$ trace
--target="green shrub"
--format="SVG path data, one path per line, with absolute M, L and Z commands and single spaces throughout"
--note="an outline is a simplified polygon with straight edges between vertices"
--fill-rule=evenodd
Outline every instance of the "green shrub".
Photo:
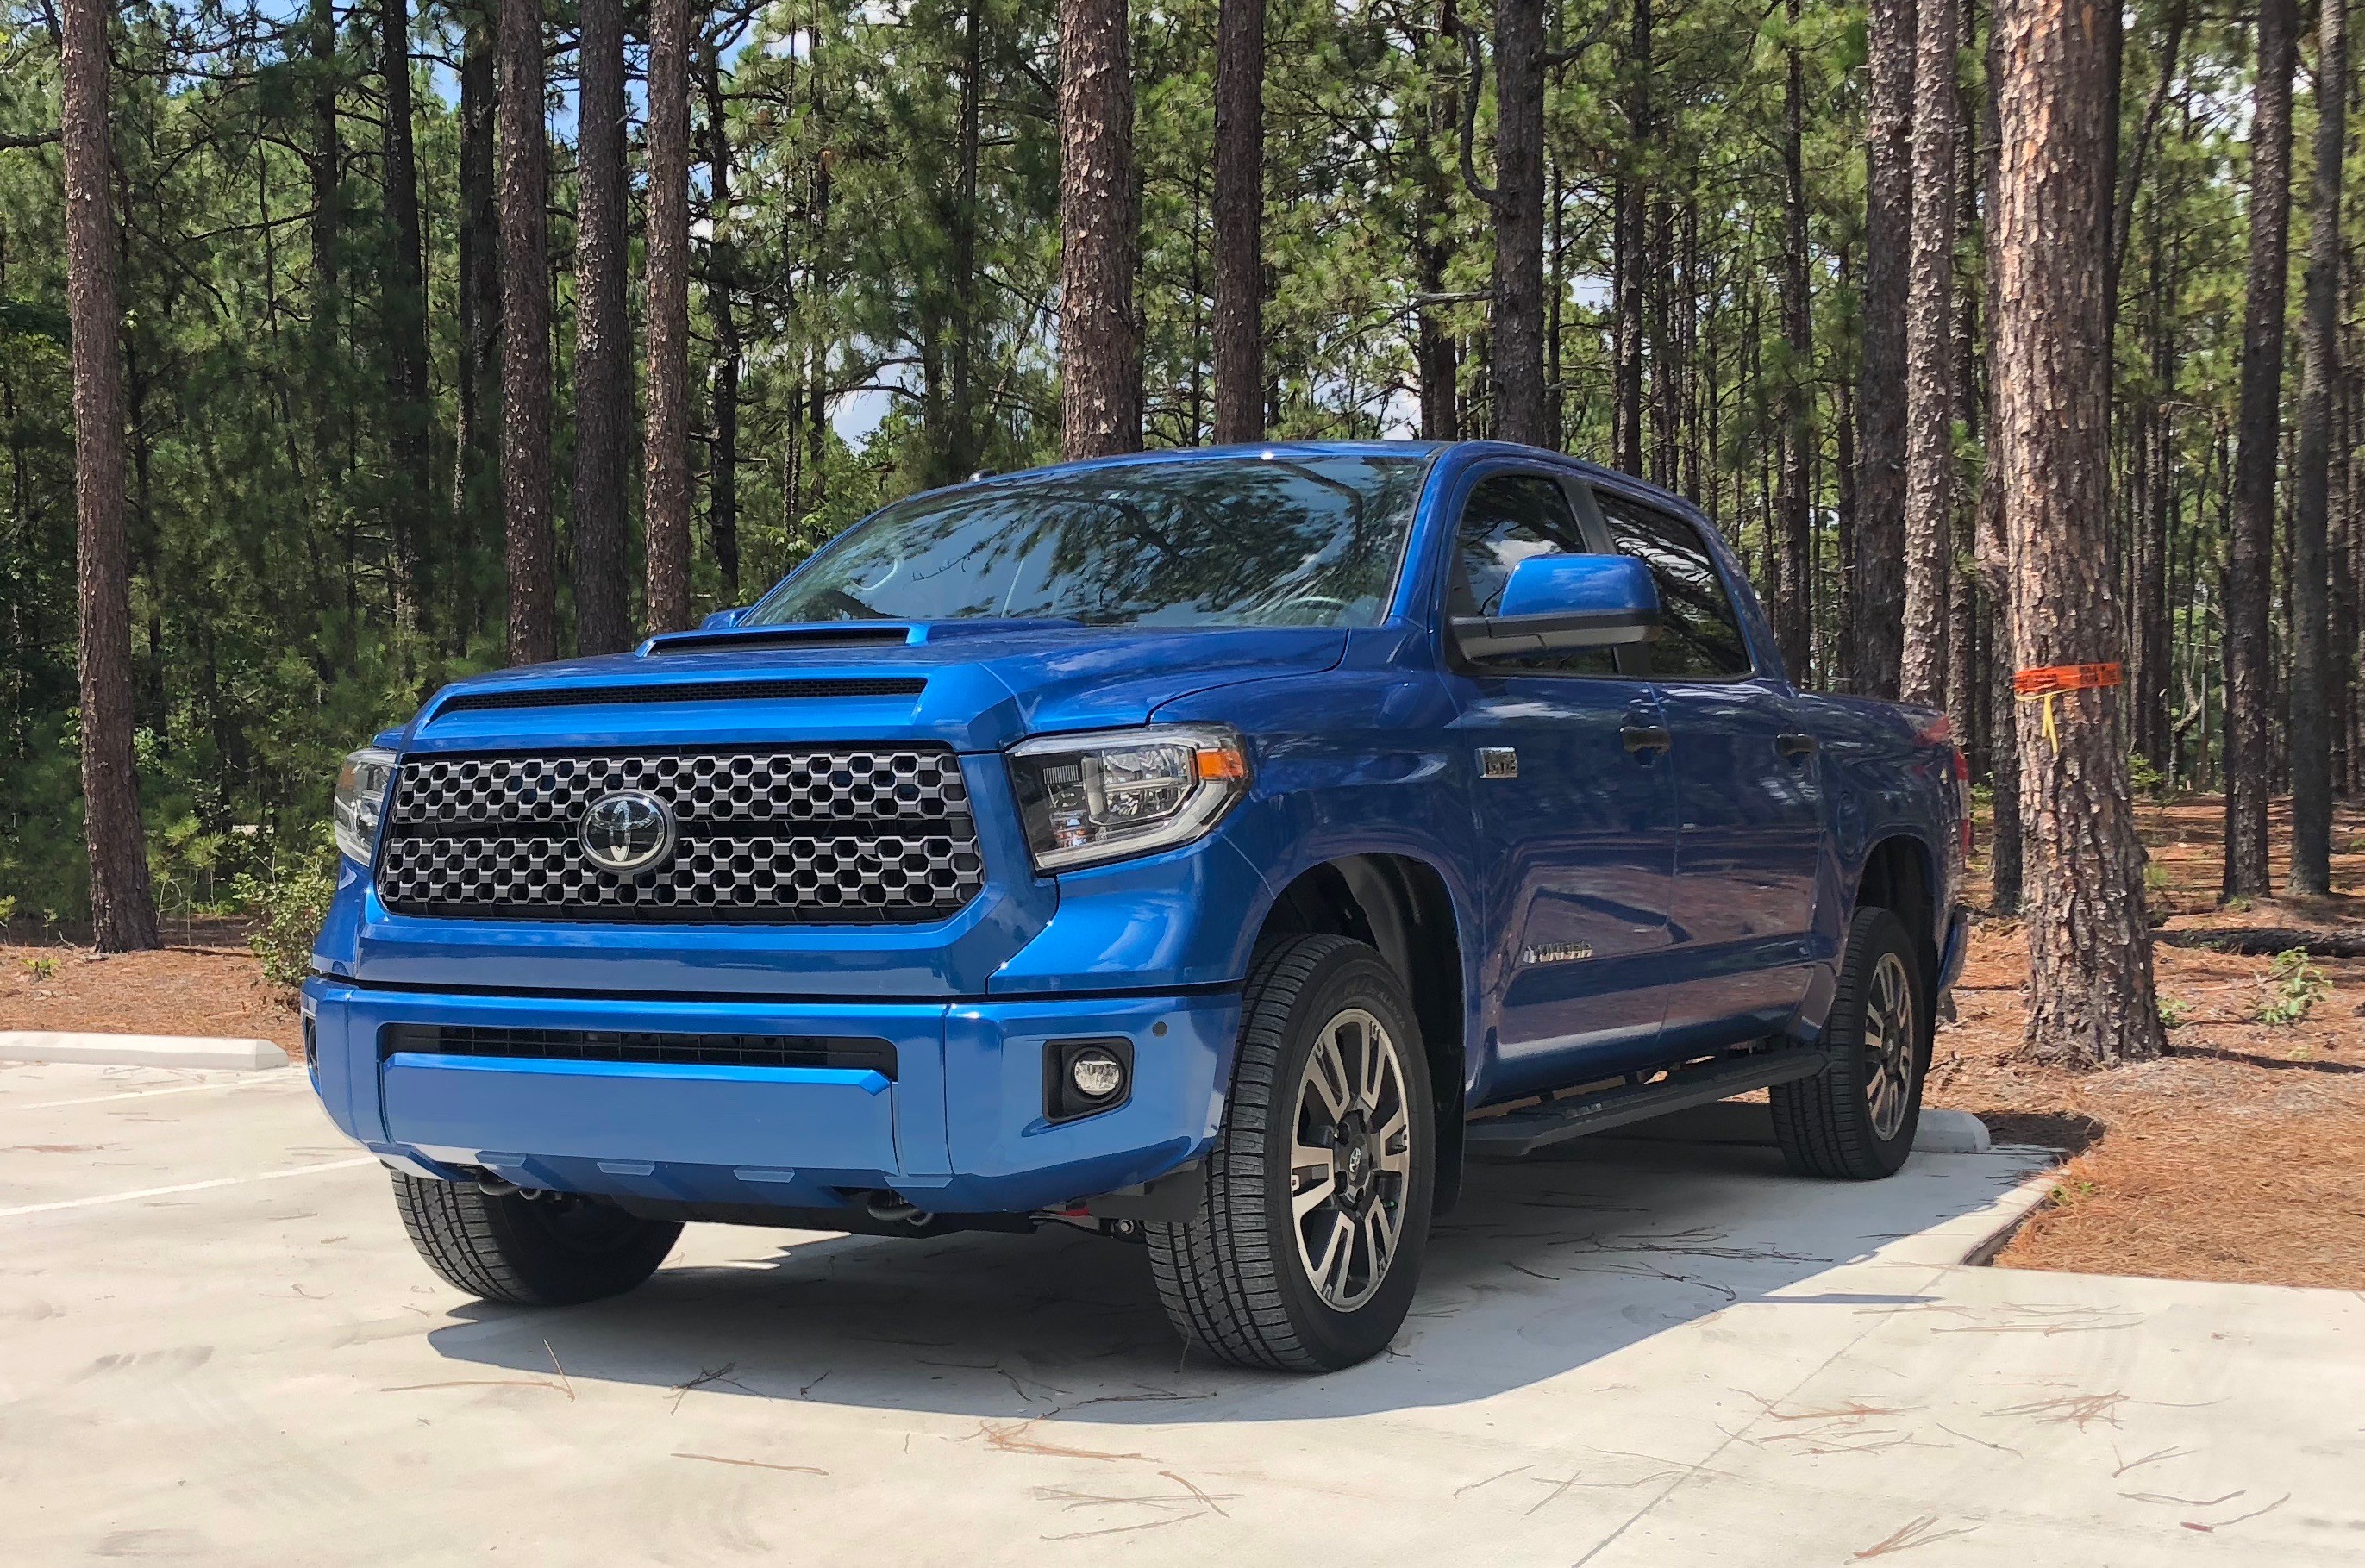
M 329 825 L 323 822 L 309 834 L 275 842 L 261 871 L 240 875 L 236 886 L 237 902 L 253 921 L 247 941 L 261 961 L 266 978 L 279 984 L 297 985 L 308 970 L 310 952 L 327 915 L 335 887 L 339 857 Z
M 2294 1025 L 2306 1017 L 2315 1004 L 2329 994 L 2332 988 L 2326 974 L 2309 962 L 2309 955 L 2304 948 L 2292 948 L 2274 957 L 2269 977 L 2276 991 L 2273 998 L 2258 1013 L 2258 1021 L 2271 1025 Z

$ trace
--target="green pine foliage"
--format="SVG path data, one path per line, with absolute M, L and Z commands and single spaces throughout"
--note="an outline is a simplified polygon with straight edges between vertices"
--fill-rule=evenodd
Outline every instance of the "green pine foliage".
M 130 430 L 133 623 L 142 793 L 160 894 L 176 912 L 285 902 L 270 846 L 306 841 L 342 751 L 406 715 L 441 682 L 500 661 L 504 593 L 498 485 L 460 483 L 460 34 L 476 0 L 424 0 L 414 9 L 411 70 L 431 353 L 429 484 L 414 622 L 401 620 L 392 519 L 413 476 L 398 472 L 376 12 L 286 4 L 256 11 L 196 0 L 140 0 L 118 13 L 114 112 Z M 692 388 L 712 387 L 727 304 L 742 351 L 734 481 L 741 583 L 726 585 L 712 547 L 714 407 L 694 390 L 700 605 L 744 601 L 877 504 L 920 488 L 1055 458 L 1059 444 L 1057 25 L 1052 0 L 802 0 L 701 13 L 734 167 L 727 207 L 697 170 Z M 1567 449 L 1610 457 L 1617 268 L 1643 285 L 1647 475 L 1697 498 L 1761 570 L 1785 395 L 1803 387 L 1811 411 L 1818 682 L 1833 676 L 1844 647 L 1845 464 L 1862 276 L 1864 12 L 1855 4 L 1807 0 L 1794 30 L 1782 6 L 1708 0 L 1658 11 L 1647 70 L 1633 58 L 1625 6 L 1597 45 L 1552 67 L 1547 97 L 1549 379 Z M 1452 340 L 1456 431 L 1486 435 L 1490 213 L 1463 180 L 1459 105 L 1474 84 L 1436 5 L 1270 0 L 1266 117 L 1269 410 L 1279 437 L 1416 434 L 1421 404 L 1413 346 L 1424 319 Z M 2165 509 L 2180 747 L 2150 764 L 2166 787 L 2205 781 L 2220 700 L 2212 685 L 2245 240 L 2247 24 L 2190 10 L 2174 76 L 2158 90 L 2169 0 L 2137 0 L 2129 15 L 2122 157 L 2142 159 L 2121 282 L 2116 452 L 2131 473 L 2149 419 L 2166 419 L 2173 491 Z M 41 143 L 0 149 L 0 892 L 27 918 L 77 919 L 84 903 L 76 744 L 74 516 L 59 151 Z M 1202 443 L 1211 429 L 1213 0 L 1146 0 L 1133 8 L 1147 442 Z M 572 463 L 573 34 L 564 6 L 551 15 L 557 511 L 564 627 Z M 1785 234 L 1784 93 L 1789 43 L 1803 63 L 1813 341 L 1785 342 L 1776 293 Z M 57 58 L 47 7 L 11 0 L 0 39 L 0 138 L 57 126 Z M 1556 0 L 1546 11 L 1552 49 L 1584 39 L 1616 0 Z M 1471 162 L 1492 177 L 1492 70 L 1475 82 Z M 1620 258 L 1612 216 L 1622 190 L 1642 192 L 1645 233 Z M 1982 48 L 1961 55 L 1967 121 L 1984 142 Z M 1970 224 L 1958 257 L 1976 335 L 1981 242 Z M 1975 410 L 1959 433 L 1968 498 L 1983 460 Z M 2124 472 L 2116 487 L 2131 535 L 2149 503 Z M 321 95 L 336 105 L 334 166 L 322 162 Z M 710 109 L 692 95 L 702 161 Z M 1647 135 L 1629 115 L 1647 87 Z

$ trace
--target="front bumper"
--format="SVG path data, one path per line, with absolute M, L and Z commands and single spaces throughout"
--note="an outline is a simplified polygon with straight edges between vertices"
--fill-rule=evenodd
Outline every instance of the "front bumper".
M 398 1169 L 447 1178 L 483 1169 L 521 1187 L 684 1203 L 800 1208 L 847 1207 L 882 1190 L 935 1214 L 1021 1214 L 1146 1182 L 1196 1159 L 1214 1138 L 1241 1010 L 1237 992 L 940 1002 L 664 1001 L 457 993 L 382 988 L 317 977 L 305 984 L 303 1003 L 316 1090 L 338 1126 Z M 383 1032 L 395 1025 L 881 1038 L 895 1047 L 895 1075 L 851 1068 L 714 1066 L 382 1052 Z M 1049 1040 L 1120 1036 L 1133 1043 L 1134 1075 L 1128 1098 L 1115 1108 L 1057 1125 L 1045 1119 L 1043 1055 Z

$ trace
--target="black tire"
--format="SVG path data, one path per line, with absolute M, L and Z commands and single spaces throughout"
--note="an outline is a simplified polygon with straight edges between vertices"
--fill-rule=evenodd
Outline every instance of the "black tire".
M 1911 1150 L 1931 1052 L 1932 1020 L 1922 967 L 1909 931 L 1896 914 L 1883 908 L 1860 909 L 1852 921 L 1836 994 L 1821 1036 L 1832 1061 L 1821 1074 L 1771 1089 L 1772 1114 L 1777 1140 L 1791 1169 L 1804 1175 L 1870 1181 L 1891 1176 L 1903 1166 Z M 1901 1095 L 1901 1112 L 1882 1109 L 1891 1092 Z M 1909 1079 L 1899 1092 L 1893 1079 L 1900 1070 Z
M 643 1219 L 602 1200 L 554 1194 L 534 1198 L 488 1194 L 475 1186 L 397 1174 L 392 1175 L 396 1203 L 411 1242 L 431 1269 L 454 1287 L 485 1300 L 532 1305 L 565 1305 L 618 1294 L 638 1286 L 658 1268 L 680 1234 L 681 1224 Z
M 1250 972 L 1232 1083 L 1209 1162 L 1207 1196 L 1194 1219 L 1145 1227 L 1153 1272 L 1164 1309 L 1186 1340 L 1235 1365 L 1299 1372 L 1336 1371 L 1384 1350 L 1402 1324 L 1418 1284 L 1433 1196 L 1437 1144 L 1427 1061 L 1411 1004 L 1401 979 L 1372 947 L 1344 937 L 1317 935 L 1286 938 L 1261 953 Z M 1309 1079 L 1309 1062 L 1328 1036 L 1327 1063 L 1377 1061 L 1370 1110 L 1356 1096 L 1340 1114 L 1322 1110 L 1328 1096 Z M 1333 1165 L 1306 1167 L 1307 1193 L 1327 1186 L 1330 1198 L 1295 1218 L 1299 1177 L 1289 1156 L 1310 1109 Z M 1317 1285 L 1308 1232 L 1327 1239 L 1323 1260 L 1339 1260 Z M 1395 1238 L 1383 1262 L 1356 1271 L 1357 1260 L 1379 1257 L 1389 1224 Z

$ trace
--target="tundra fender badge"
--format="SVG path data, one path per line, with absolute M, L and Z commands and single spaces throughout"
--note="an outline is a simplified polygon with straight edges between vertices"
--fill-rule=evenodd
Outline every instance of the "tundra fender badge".
M 631 876 L 659 865 L 671 855 L 676 844 L 676 823 L 670 808 L 659 798 L 644 790 L 622 790 L 601 797 L 588 807 L 579 835 L 586 857 L 599 868 L 621 876 Z
M 1538 966 L 1589 959 L 1593 955 L 1593 947 L 1587 943 L 1573 943 L 1523 947 L 1520 953 L 1520 961 L 1523 966 Z
M 1519 758 L 1516 749 L 1509 747 L 1483 747 L 1478 750 L 1481 776 L 1488 779 L 1509 779 L 1519 777 Z

